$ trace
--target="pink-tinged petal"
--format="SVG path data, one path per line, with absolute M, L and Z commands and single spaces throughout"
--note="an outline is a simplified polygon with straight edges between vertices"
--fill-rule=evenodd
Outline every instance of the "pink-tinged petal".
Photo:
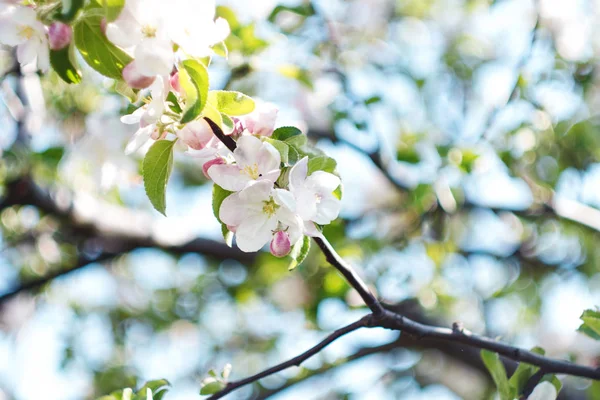
M 312 221 L 304 221 L 304 234 L 311 237 L 317 237 L 322 238 L 323 236 L 322 232 L 320 231 Z
M 333 196 L 327 196 L 322 198 L 320 202 L 317 205 L 317 212 L 315 216 L 312 220 L 320 225 L 324 225 L 328 224 L 332 221 L 338 217 L 341 208 L 341 204 L 339 200 Z
M 132 138 L 127 145 L 125 149 L 125 154 L 127 155 L 131 154 L 139 149 L 146 143 L 150 140 L 153 133 L 155 129 L 155 125 L 150 125 L 143 128 L 138 129 Z
M 234 157 L 238 165 L 242 168 L 247 166 L 251 166 L 257 162 L 256 159 L 259 152 L 263 144 L 261 140 L 253 136 L 241 136 L 237 141 L 237 146 L 234 152 Z
M 292 191 L 297 190 L 303 187 L 307 176 L 308 168 L 308 157 L 304 157 L 293 166 L 290 171 L 289 178 L 289 186 Z
M 200 150 L 204 148 L 214 136 L 213 132 L 208 123 L 203 118 L 186 124 L 184 128 L 177 132 L 177 136 L 187 145 L 191 148 L 196 150 Z
M 302 236 L 303 228 L 303 222 L 301 218 L 296 214 L 290 211 L 286 207 L 281 207 L 277 210 L 276 215 L 277 219 L 284 225 L 286 226 L 286 230 L 290 238 L 291 243 L 295 243 Z
M 240 224 L 248 215 L 245 202 L 244 200 L 240 198 L 239 193 L 235 193 L 225 198 L 220 207 L 219 212 L 219 219 L 227 225 L 236 226 Z
M 161 40 L 156 38 L 151 38 L 149 39 L 144 39 L 140 44 L 136 46 L 134 55 L 138 65 L 140 73 L 147 76 L 162 75 L 160 76 L 168 75 L 172 70 L 175 59 L 171 44 L 170 42 Z
M 172 74 L 169 81 L 172 89 L 176 92 L 178 93 L 182 93 L 182 90 L 179 78 L 179 74 L 178 72 L 174 72 L 176 73 Z
M 225 160 L 223 158 L 219 157 L 208 161 L 204 163 L 202 169 L 203 169 L 203 173 L 207 179 L 211 179 L 210 178 L 208 174 L 208 171 L 212 166 L 217 165 L 221 165 L 225 164 Z
M 305 221 L 314 219 L 317 213 L 317 198 L 316 194 L 312 191 L 302 188 L 293 192 L 296 200 L 296 213 Z
M 245 125 L 249 132 L 255 135 L 267 136 L 271 136 L 273 132 L 277 117 L 278 110 L 276 106 L 271 103 L 262 102 L 258 104 L 255 110 L 251 113 L 243 117 L 245 122 Z
M 119 17 L 116 21 L 106 24 L 105 33 L 109 41 L 118 46 L 124 48 L 128 48 L 137 45 L 142 41 L 143 37 L 141 26 L 131 17 L 126 9 L 124 9 Z
M 245 188 L 251 180 L 250 177 L 242 172 L 238 166 L 234 165 L 214 165 L 208 172 L 209 176 L 215 183 L 223 188 L 223 189 L 231 191 L 239 191 Z
M 320 193 L 331 193 L 339 186 L 341 182 L 340 178 L 333 174 L 323 171 L 314 171 L 306 180 L 306 187 L 311 188 Z
M 261 147 L 258 152 L 256 156 L 256 163 L 257 163 L 259 172 L 263 175 L 272 171 L 279 170 L 281 162 L 281 158 L 280 154 L 274 146 L 267 142 L 263 142 Z
M 17 50 L 17 59 L 21 65 L 26 65 L 31 63 L 35 61 L 39 47 L 39 41 L 32 39 L 26 41 L 25 43 L 18 45 Z
M 291 192 L 283 189 L 273 189 L 273 197 L 275 201 L 278 205 L 286 207 L 289 210 L 293 212 L 296 208 L 296 200 Z
M 253 252 L 258 251 L 264 247 L 271 239 L 273 232 L 277 227 L 278 222 L 275 217 L 269 217 L 265 214 L 256 214 L 243 220 L 238 226 L 236 230 L 236 241 L 239 248 L 245 252 Z
M 291 248 L 291 244 L 289 235 L 283 231 L 277 231 L 273 236 L 270 245 L 270 253 L 277 257 L 283 257 L 290 253 Z
M 122 73 L 122 77 L 129 87 L 136 89 L 143 89 L 149 87 L 154 82 L 156 77 L 152 76 L 148 76 L 141 74 L 138 68 L 135 60 L 124 67 Z

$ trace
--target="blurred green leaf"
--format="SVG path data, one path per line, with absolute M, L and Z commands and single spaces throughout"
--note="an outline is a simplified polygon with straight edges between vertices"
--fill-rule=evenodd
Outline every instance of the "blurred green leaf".
M 54 17 L 56 19 L 63 22 L 69 22 L 73 20 L 77 14 L 82 8 L 84 5 L 84 0 L 61 0 L 61 7 L 60 12 L 57 12 Z
M 310 250 L 311 240 L 309 236 L 303 236 L 303 238 L 296 243 L 289 254 L 292 259 L 290 263 L 288 270 L 292 270 L 299 266 L 307 257 Z
M 302 135 L 302 133 L 299 128 L 288 126 L 283 126 L 285 127 L 280 127 L 274 130 L 274 131 L 271 137 L 274 139 L 284 141 L 290 138 L 298 135 Z
M 513 400 L 511 396 L 511 392 L 504 366 L 502 363 L 498 354 L 487 350 L 481 350 L 481 357 L 486 367 L 490 373 L 498 391 L 501 400 Z
M 317 156 L 308 160 L 308 175 L 310 175 L 316 171 L 324 171 L 330 173 L 334 173 L 337 166 L 337 162 L 333 158 L 326 156 Z
M 208 99 L 209 103 L 214 105 L 219 112 L 231 116 L 237 116 L 251 113 L 255 108 L 255 103 L 253 99 L 248 96 L 236 91 L 227 91 L 217 90 L 208 92 Z
M 50 63 L 57 74 L 66 82 L 71 84 L 80 82 L 82 77 L 75 60 L 73 46 L 70 45 L 60 50 L 50 50 Z
M 583 322 L 581 326 L 577 330 L 596 340 L 600 340 L 600 312 L 595 310 L 585 310 L 580 318 Z

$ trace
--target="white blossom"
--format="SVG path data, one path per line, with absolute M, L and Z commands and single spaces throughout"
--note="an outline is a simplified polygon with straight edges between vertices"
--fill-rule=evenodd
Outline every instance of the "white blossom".
M 158 76 L 150 88 L 152 99 L 150 103 L 138 109 L 131 114 L 121 117 L 121 122 L 128 124 L 139 124 L 139 128 L 126 146 L 125 153 L 130 154 L 136 151 L 143 146 L 150 138 L 157 139 L 156 135 L 157 131 L 157 124 L 160 120 L 164 112 L 166 96 L 168 95 L 167 81 L 163 77 Z
M 17 6 L 9 5 L 0 10 L 0 43 L 10 46 L 17 46 L 17 58 L 22 67 L 31 64 L 38 66 L 36 67 L 44 72 L 49 69 L 49 50 L 45 26 L 37 19 L 37 15 L 34 9 L 23 6 Z
M 308 158 L 305 157 L 292 167 L 289 178 L 289 187 L 295 198 L 297 206 L 296 211 L 303 221 L 311 221 L 315 223 L 323 225 L 328 224 L 338 216 L 341 207 L 339 199 L 332 193 L 340 184 L 340 179 L 336 175 L 322 171 L 315 171 L 308 177 Z
M 231 191 L 239 191 L 243 189 L 251 183 L 257 181 L 267 181 L 272 184 L 276 181 L 280 174 L 280 166 L 281 160 L 279 152 L 271 144 L 264 142 L 253 136 L 243 136 L 238 139 L 236 148 L 233 154 L 236 164 L 214 165 L 208 169 L 208 174 L 215 183 L 225 189 Z
M 125 49 L 131 49 L 137 63 L 139 72 L 146 76 L 167 75 L 171 72 L 175 60 L 167 23 L 174 18 L 169 3 L 161 0 L 127 0 L 124 7 L 116 20 L 107 24 L 106 35 L 111 42 Z
M 302 220 L 294 213 L 295 203 L 294 199 L 290 192 L 283 189 L 274 189 L 272 182 L 263 180 L 252 183 L 242 191 L 232 194 L 223 201 L 219 211 L 219 216 L 222 222 L 234 228 L 238 247 L 243 251 L 248 252 L 258 251 L 272 240 L 274 234 L 279 231 L 285 231 L 291 243 L 297 242 L 302 237 Z M 209 171 L 217 167 L 213 166 Z

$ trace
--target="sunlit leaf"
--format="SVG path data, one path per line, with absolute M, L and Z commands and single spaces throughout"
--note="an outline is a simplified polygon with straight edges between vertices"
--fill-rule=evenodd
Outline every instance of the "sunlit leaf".
M 157 140 L 150 148 L 143 161 L 143 176 L 146 193 L 150 201 L 156 210 L 166 216 L 166 188 L 173 164 L 173 151 L 174 141 L 164 140 Z

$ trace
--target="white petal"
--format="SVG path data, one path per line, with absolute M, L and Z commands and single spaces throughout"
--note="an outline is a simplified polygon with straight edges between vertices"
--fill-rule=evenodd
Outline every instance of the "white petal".
M 330 193 L 334 191 L 341 183 L 340 178 L 333 174 L 323 171 L 314 171 L 306 180 L 306 185 L 310 188 L 314 188 L 317 192 L 322 193 Z
M 150 139 L 155 127 L 154 125 L 150 125 L 143 128 L 138 129 L 132 138 L 127 145 L 125 149 L 125 154 L 128 155 L 136 151 L 144 145 Z
M 259 172 L 263 175 L 272 171 L 279 170 L 281 159 L 280 154 L 274 146 L 267 142 L 263 142 L 261 147 L 258 152 L 256 159 L 258 166 Z
M 293 194 L 289 191 L 282 189 L 275 189 L 273 192 L 273 196 L 275 201 L 278 205 L 286 207 L 289 210 L 293 212 L 296 208 L 296 202 Z
M 39 42 L 32 38 L 32 39 L 28 40 L 24 43 L 19 45 L 17 48 L 17 59 L 21 65 L 25 65 L 33 62 L 36 58 L 39 47 Z
M 25 42 L 26 38 L 20 37 L 17 25 L 13 19 L 13 17 L 16 11 L 16 7 L 12 6 L 8 6 L 0 15 L 0 43 L 10 46 L 15 46 Z
M 253 204 L 259 206 L 262 210 L 262 202 L 267 200 L 271 197 L 273 189 L 273 183 L 268 181 L 254 181 L 248 185 L 248 187 L 243 190 L 240 195 L 249 206 Z
M 135 59 L 138 64 L 140 73 L 147 76 L 161 75 L 162 76 L 167 75 L 172 71 L 174 62 L 175 61 L 171 43 L 154 38 L 152 38 L 143 40 L 140 44 L 136 46 L 135 53 Z
M 247 217 L 246 202 L 240 198 L 239 193 L 235 193 L 225 198 L 220 207 L 219 212 L 219 217 L 222 222 L 228 225 L 237 226 Z M 211 169 L 215 167 L 213 166 Z
M 234 152 L 234 157 L 239 166 L 243 168 L 247 166 L 251 166 L 257 162 L 257 156 L 263 144 L 261 140 L 253 136 L 241 136 L 237 141 L 237 146 Z
M 143 38 L 141 27 L 129 13 L 125 8 L 115 22 L 107 23 L 106 30 L 106 35 L 109 41 L 118 46 L 124 48 L 132 47 L 140 43 Z M 129 1 L 125 2 L 129 4 Z
M 289 176 L 289 184 L 292 191 L 299 189 L 304 186 L 304 181 L 306 180 L 308 169 L 308 157 L 305 157 L 299 161 L 291 168 Z
M 274 231 L 277 227 L 277 219 L 273 216 L 269 218 L 264 214 L 257 214 L 243 220 L 237 228 L 235 234 L 238 247 L 243 251 L 248 252 L 253 252 L 258 251 L 268 243 L 270 242 Z
M 317 197 L 315 192 L 302 188 L 293 192 L 296 200 L 296 212 L 302 219 L 306 221 L 310 220 L 314 220 L 317 213 Z
M 227 38 L 230 33 L 230 28 L 228 22 L 224 18 L 218 17 L 215 22 L 212 36 L 211 44 L 215 44 L 223 41 Z
M 43 40 L 38 51 L 37 56 L 37 68 L 43 72 L 47 72 L 49 70 L 50 66 L 49 52 L 49 48 L 45 40 Z
M 145 109 L 142 107 L 140 107 L 132 113 L 127 115 L 122 116 L 120 119 L 121 122 L 127 124 L 135 124 L 139 123 L 141 119 L 143 114 L 145 113 Z
M 295 243 L 302 236 L 303 228 L 303 222 L 301 218 L 296 214 L 295 214 L 288 209 L 284 207 L 280 207 L 277 211 L 276 216 L 279 221 L 283 224 L 287 226 L 287 232 L 289 236 L 292 243 Z
M 338 217 L 341 207 L 340 201 L 333 196 L 322 197 L 321 202 L 317 204 L 317 211 L 315 216 L 312 220 L 317 223 L 321 225 L 325 225 L 329 223 Z
M 245 188 L 251 180 L 249 176 L 243 173 L 238 166 L 229 164 L 230 165 L 216 165 L 209 170 L 208 173 L 210 177 L 215 183 L 223 188 L 223 189 L 231 191 L 239 191 Z
M 557 398 L 558 394 L 553 384 L 545 380 L 536 386 L 531 394 L 528 398 L 528 400 L 554 400 Z

